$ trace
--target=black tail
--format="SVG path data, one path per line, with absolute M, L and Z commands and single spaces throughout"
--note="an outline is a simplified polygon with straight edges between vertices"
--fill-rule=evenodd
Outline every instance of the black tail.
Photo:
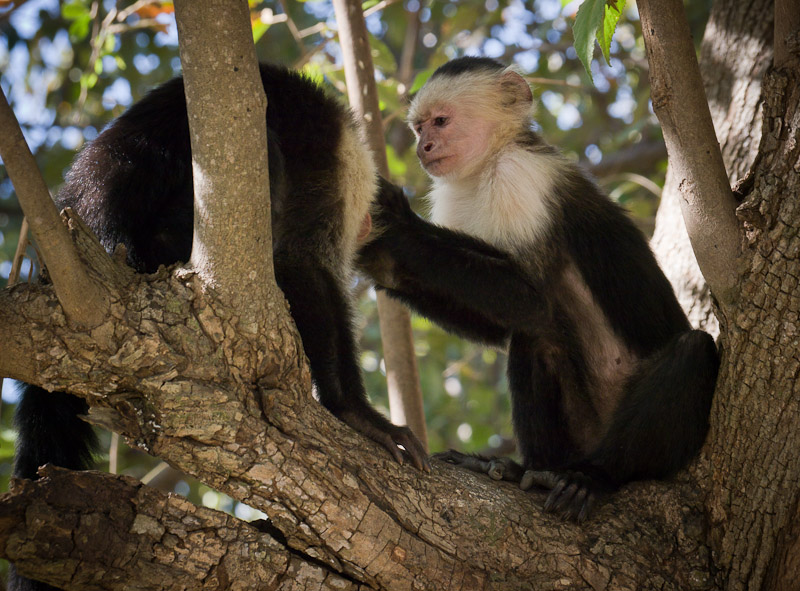
M 632 480 L 669 477 L 688 464 L 702 446 L 708 430 L 708 419 L 719 367 L 719 358 L 713 338 L 703 331 L 695 330 L 676 336 L 666 347 L 644 362 L 630 381 L 607 433 L 598 449 L 589 458 L 590 463 L 600 468 L 611 478 L 613 484 L 619 485 Z
M 87 413 L 88 407 L 84 400 L 62 392 L 50 393 L 39 387 L 23 384 L 21 388 L 21 396 L 15 415 L 15 423 L 18 430 L 14 475 L 19 478 L 38 479 L 37 468 L 48 463 L 70 469 L 88 469 L 92 464 L 93 455 L 98 446 L 97 438 L 92 427 L 77 416 Z M 9 573 L 8 591 L 52 591 L 53 587 L 18 575 L 12 566 Z

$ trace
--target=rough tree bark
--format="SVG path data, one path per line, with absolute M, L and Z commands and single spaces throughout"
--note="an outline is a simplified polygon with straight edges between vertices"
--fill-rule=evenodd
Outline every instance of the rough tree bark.
M 311 398 L 309 374 L 294 329 L 278 321 L 259 335 L 244 337 L 237 313 L 194 273 L 175 269 L 139 277 L 104 253 L 78 220 L 67 216 L 80 256 L 110 298 L 110 316 L 92 331 L 69 326 L 51 286 L 18 286 L 0 293 L 0 320 L 5 338 L 0 351 L 0 373 L 81 394 L 92 406 L 91 419 L 124 435 L 130 441 L 216 488 L 267 513 L 271 522 L 258 528 L 116 476 L 48 470 L 36 483 L 21 482 L 0 501 L 0 555 L 14 561 L 22 574 L 37 576 L 64 589 L 649 589 L 790 589 L 799 580 L 800 456 L 800 296 L 800 144 L 800 68 L 797 29 L 792 29 L 791 54 L 765 80 L 764 133 L 750 184 L 744 185 L 736 223 L 745 248 L 737 260 L 736 298 L 728 300 L 722 328 L 723 362 L 708 443 L 697 463 L 672 483 L 633 483 L 604 503 L 585 526 L 569 525 L 539 511 L 544 497 L 436 462 L 430 475 L 399 465 L 377 446 L 341 424 Z
M 712 7 L 701 46 L 700 67 L 711 115 L 730 184 L 735 184 L 746 176 L 756 157 L 762 124 L 760 107 L 762 79 L 772 59 L 773 19 L 772 0 L 717 0 Z M 661 265 L 674 287 L 681 303 L 693 325 L 718 335 L 719 325 L 713 310 L 711 293 L 699 268 L 687 233 L 680 207 L 679 180 L 670 165 L 661 198 L 652 245 Z
M 800 280 L 800 145 L 797 140 L 800 123 L 800 62 L 795 41 L 795 54 L 782 68 L 769 71 L 764 83 L 764 128 L 752 182 L 737 212 L 745 230 L 747 248 L 741 259 L 740 305 L 724 329 L 725 364 L 718 385 L 718 401 L 714 408 L 705 467 L 713 478 L 702 480 L 711 521 L 711 542 L 718 558 L 719 580 L 726 589 L 792 589 L 800 578 L 800 546 L 797 528 L 800 496 L 800 381 L 800 298 L 797 285 Z

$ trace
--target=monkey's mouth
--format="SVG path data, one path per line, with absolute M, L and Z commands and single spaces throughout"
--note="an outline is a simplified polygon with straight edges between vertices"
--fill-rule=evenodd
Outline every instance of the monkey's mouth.
M 443 155 L 423 160 L 422 163 L 423 166 L 427 171 L 432 172 L 432 169 L 437 168 L 444 161 L 452 157 L 451 155 Z

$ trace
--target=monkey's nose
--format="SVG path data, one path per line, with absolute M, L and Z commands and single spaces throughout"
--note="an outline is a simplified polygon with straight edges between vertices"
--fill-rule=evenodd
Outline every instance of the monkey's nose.
M 428 142 L 423 145 L 423 150 L 426 152 L 430 152 L 433 148 L 434 145 L 433 142 Z

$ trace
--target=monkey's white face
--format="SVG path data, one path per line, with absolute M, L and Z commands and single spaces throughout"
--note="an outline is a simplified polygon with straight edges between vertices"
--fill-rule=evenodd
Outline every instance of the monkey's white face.
M 462 179 L 481 170 L 488 151 L 493 128 L 493 124 L 451 103 L 446 105 L 436 105 L 421 113 L 412 126 L 418 141 L 417 154 L 422 165 L 431 176 L 455 180 Z

